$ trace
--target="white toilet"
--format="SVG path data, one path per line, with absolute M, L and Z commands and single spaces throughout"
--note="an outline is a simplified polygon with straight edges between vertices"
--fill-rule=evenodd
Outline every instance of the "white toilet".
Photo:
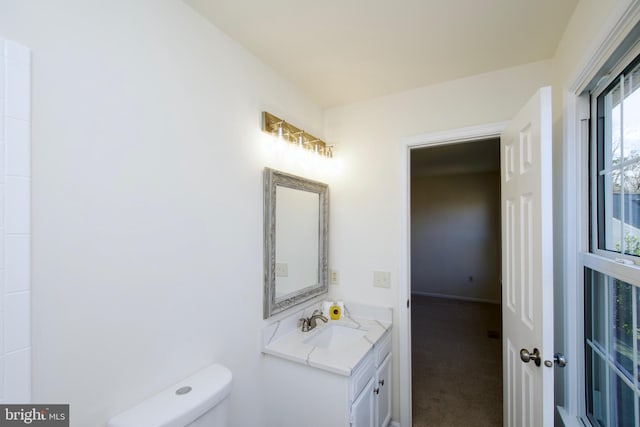
M 232 375 L 229 369 L 219 364 L 214 364 L 185 379 L 113 418 L 108 423 L 106 427 L 228 427 L 228 404 L 232 381 Z

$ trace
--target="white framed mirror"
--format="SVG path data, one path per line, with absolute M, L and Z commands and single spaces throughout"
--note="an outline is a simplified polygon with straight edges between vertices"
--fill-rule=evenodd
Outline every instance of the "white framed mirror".
M 263 315 L 265 319 L 273 315 L 328 291 L 328 222 L 329 200 L 328 185 L 265 167 L 264 176 L 264 308 Z

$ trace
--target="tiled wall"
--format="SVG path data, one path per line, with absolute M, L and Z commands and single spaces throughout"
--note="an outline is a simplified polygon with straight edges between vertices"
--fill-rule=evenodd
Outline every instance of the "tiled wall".
M 30 100 L 31 62 L 29 49 L 15 43 L 0 39 L 0 326 L 0 402 L 11 403 L 26 403 L 30 401 L 31 384 L 31 333 L 30 320 L 31 316 L 30 255 L 31 234 L 30 197 L 31 174 L 30 167 L 30 127 L 31 113 Z

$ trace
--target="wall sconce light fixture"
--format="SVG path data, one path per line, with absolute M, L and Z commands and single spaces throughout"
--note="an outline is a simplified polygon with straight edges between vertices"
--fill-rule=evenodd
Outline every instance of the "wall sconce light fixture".
M 324 157 L 333 158 L 333 147 L 328 145 L 323 141 L 283 120 L 263 110 L 262 115 L 262 130 L 284 141 L 297 146 L 302 149 L 306 149 Z

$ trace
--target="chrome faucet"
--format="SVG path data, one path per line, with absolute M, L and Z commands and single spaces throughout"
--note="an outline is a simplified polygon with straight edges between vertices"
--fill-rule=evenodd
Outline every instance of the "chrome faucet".
M 328 319 L 320 313 L 320 311 L 316 309 L 313 313 L 309 318 L 301 318 L 302 326 L 302 332 L 307 332 L 313 330 L 317 325 L 317 320 L 319 319 L 326 323 L 328 322 Z

